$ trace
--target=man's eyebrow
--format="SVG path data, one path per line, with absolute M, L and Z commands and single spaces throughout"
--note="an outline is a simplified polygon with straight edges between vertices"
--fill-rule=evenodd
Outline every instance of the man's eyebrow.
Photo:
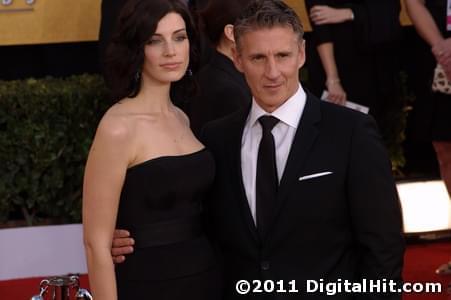
M 288 55 L 292 53 L 294 51 L 287 50 L 285 51 L 280 51 L 275 54 L 279 55 Z
M 183 28 L 179 29 L 173 32 L 172 34 L 177 34 L 177 33 L 186 31 L 186 28 Z M 162 36 L 162 34 L 156 33 L 154 33 L 153 36 Z
M 273 54 L 276 55 L 289 55 L 294 52 L 290 50 L 282 50 L 275 53 Z M 247 56 L 251 58 L 264 57 L 267 55 L 263 53 L 251 53 Z
M 261 53 L 252 53 L 248 55 L 248 57 L 253 58 L 261 57 L 265 57 L 265 54 Z

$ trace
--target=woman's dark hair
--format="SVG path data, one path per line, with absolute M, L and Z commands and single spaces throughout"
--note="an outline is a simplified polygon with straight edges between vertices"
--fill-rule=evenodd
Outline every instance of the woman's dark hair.
M 139 93 L 141 86 L 141 81 L 139 79 L 144 61 L 144 48 L 149 39 L 155 32 L 159 21 L 169 13 L 173 12 L 179 14 L 184 20 L 188 37 L 190 42 L 190 59 L 189 70 L 196 69 L 196 54 L 197 34 L 189 11 L 185 3 L 180 0 L 128 0 L 120 12 L 118 22 L 110 44 L 107 49 L 105 61 L 105 75 L 107 84 L 110 89 L 112 101 L 116 102 L 126 97 L 134 97 Z M 181 79 L 179 84 L 183 81 L 191 81 L 189 78 L 192 71 L 188 71 L 186 75 Z
M 199 27 L 206 35 L 212 46 L 216 47 L 219 43 L 220 39 L 227 24 L 233 24 L 243 10 L 252 0 L 209 0 L 205 8 L 199 11 Z

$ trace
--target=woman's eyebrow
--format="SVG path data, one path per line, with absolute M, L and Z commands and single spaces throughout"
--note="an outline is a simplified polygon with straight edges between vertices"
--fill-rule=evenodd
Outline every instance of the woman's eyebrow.
M 183 28 L 179 29 L 173 32 L 172 34 L 174 34 L 184 31 L 186 31 L 186 28 Z M 159 33 L 155 33 L 152 35 L 157 36 L 161 36 L 163 35 Z

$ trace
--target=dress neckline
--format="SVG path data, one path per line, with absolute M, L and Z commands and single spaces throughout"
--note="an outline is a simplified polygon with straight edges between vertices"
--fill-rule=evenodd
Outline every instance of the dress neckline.
M 192 152 L 184 154 L 176 155 L 166 155 L 160 156 L 142 161 L 143 162 L 138 163 L 127 168 L 127 172 L 148 164 L 156 161 L 163 160 L 171 158 L 184 158 L 189 157 L 194 155 L 199 154 L 203 152 L 208 148 L 204 147 L 199 150 Z

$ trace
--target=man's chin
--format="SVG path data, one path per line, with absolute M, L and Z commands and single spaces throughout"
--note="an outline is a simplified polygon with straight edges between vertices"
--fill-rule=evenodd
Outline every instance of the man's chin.
M 277 94 L 275 95 L 268 95 L 260 100 L 262 101 L 256 101 L 260 106 L 268 112 L 271 112 L 275 110 L 279 107 L 288 100 L 284 98 L 286 98 L 284 94 Z

